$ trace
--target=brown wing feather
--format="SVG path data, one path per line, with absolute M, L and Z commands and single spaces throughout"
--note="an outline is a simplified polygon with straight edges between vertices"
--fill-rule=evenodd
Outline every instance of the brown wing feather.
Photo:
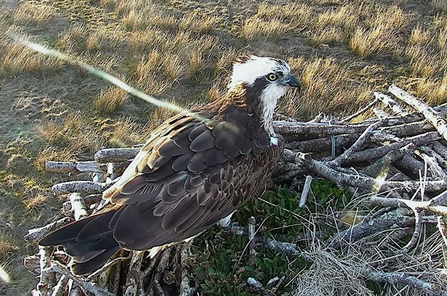
M 214 120 L 201 120 L 184 115 L 178 115 L 167 121 L 155 131 L 138 156 L 139 162 L 129 169 L 126 180 L 122 180 L 105 195 L 112 197 L 111 202 L 126 208 L 117 211 L 110 226 L 114 237 L 122 246 L 131 249 L 148 249 L 152 247 L 183 240 L 197 234 L 228 215 L 253 195 L 263 191 L 280 154 L 283 146 L 271 146 L 269 136 L 262 128 L 257 117 L 250 116 L 246 109 L 229 106 L 222 112 L 215 116 Z

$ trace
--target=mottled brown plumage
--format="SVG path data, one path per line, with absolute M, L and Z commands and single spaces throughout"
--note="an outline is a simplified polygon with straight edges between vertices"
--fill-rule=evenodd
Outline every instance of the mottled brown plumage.
M 241 83 L 236 87 L 232 88 L 224 97 L 201 108 L 173 116 L 157 128 L 118 182 L 104 193 L 103 198 L 109 202 L 101 211 L 92 216 L 68 225 L 44 238 L 39 244 L 44 245 L 60 244 L 65 246 L 68 254 L 73 256 L 72 272 L 83 274 L 96 270 L 111 256 L 122 248 L 132 250 L 144 250 L 177 242 L 193 237 L 229 215 L 247 200 L 264 192 L 283 148 L 283 144 L 281 140 L 272 144 L 271 136 L 264 127 L 263 116 L 263 103 L 259 96 L 259 92 L 254 92 L 247 84 Z

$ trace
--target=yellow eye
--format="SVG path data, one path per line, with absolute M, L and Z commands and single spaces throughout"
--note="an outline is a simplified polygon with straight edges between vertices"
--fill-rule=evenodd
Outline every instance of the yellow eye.
M 267 80 L 274 81 L 279 77 L 275 74 L 273 73 L 269 73 L 271 74 L 268 74 L 267 78 L 269 79 Z

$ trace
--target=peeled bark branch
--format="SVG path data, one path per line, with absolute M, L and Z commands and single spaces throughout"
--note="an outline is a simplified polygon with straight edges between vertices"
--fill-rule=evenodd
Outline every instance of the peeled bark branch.
M 447 293 L 435 285 L 424 281 L 417 278 L 401 272 L 380 272 L 367 268 L 361 269 L 361 273 L 366 277 L 376 282 L 380 283 L 397 284 L 401 284 L 406 285 L 423 290 L 423 291 L 432 295 L 436 295 L 443 296 L 447 295 Z
M 321 162 L 311 159 L 309 159 L 304 161 L 310 170 L 322 177 L 330 180 L 340 185 L 345 186 L 345 185 L 372 190 L 377 192 L 386 191 L 393 189 L 400 189 L 417 190 L 421 185 L 420 181 L 382 181 L 358 175 L 351 175 L 337 171 L 333 169 Z M 441 180 L 437 181 L 430 181 L 424 182 L 425 190 L 429 192 L 443 190 L 447 189 L 447 180 Z
M 28 230 L 28 234 L 24 236 L 27 241 L 37 241 L 41 239 L 49 233 L 72 221 L 72 219 L 68 217 L 65 217 L 61 219 L 51 223 L 42 227 Z
M 100 164 L 96 163 L 95 161 L 73 162 L 62 162 L 50 161 L 46 161 L 45 164 L 45 171 L 52 172 L 64 173 L 71 172 L 97 172 L 104 173 L 104 171 Z
M 447 123 L 440 113 L 436 111 L 431 107 L 422 102 L 415 97 L 393 85 L 389 87 L 389 91 L 401 100 L 411 106 L 419 112 L 423 114 L 426 119 L 432 124 L 443 138 L 447 141 Z
M 112 149 L 104 149 L 97 152 L 96 153 L 94 157 L 95 161 L 99 163 L 117 162 L 121 162 L 126 161 L 133 158 L 137 155 L 140 150 L 141 149 L 135 148 L 114 148 Z
M 359 223 L 341 232 L 330 242 L 329 247 L 337 249 L 342 248 L 360 239 L 378 232 L 391 229 L 393 227 L 407 227 L 413 220 L 410 216 L 412 211 L 405 209 L 399 209 L 394 211 L 386 213 L 379 217 L 372 220 L 368 219 L 364 219 Z
M 78 192 L 82 192 L 90 194 L 99 193 L 101 193 L 110 186 L 109 184 L 101 183 L 97 183 L 89 181 L 70 181 L 72 182 L 67 182 L 54 185 L 51 190 L 54 194 L 58 195 Z
M 388 96 L 379 92 L 374 92 L 374 94 L 375 98 L 379 100 L 386 106 L 392 109 L 393 112 L 397 115 L 401 116 L 405 116 L 409 114 L 409 113 L 402 108 L 396 101 L 392 99 Z
M 365 142 L 369 137 L 372 133 L 375 130 L 381 126 L 385 123 L 384 121 L 380 121 L 378 122 L 373 124 L 368 127 L 363 133 L 350 148 L 345 151 L 344 153 L 334 160 L 333 159 L 332 164 L 335 166 L 339 166 L 343 164 L 348 158 L 350 158 L 353 153 L 359 151 L 362 147 Z

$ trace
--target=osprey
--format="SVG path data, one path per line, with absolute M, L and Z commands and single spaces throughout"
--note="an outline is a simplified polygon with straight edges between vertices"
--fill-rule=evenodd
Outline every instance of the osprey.
M 275 135 L 273 128 L 273 113 L 278 99 L 285 94 L 288 87 L 300 87 L 299 81 L 291 74 L 288 64 L 283 60 L 265 57 L 247 56 L 237 60 L 234 64 L 228 91 L 223 97 L 197 109 L 181 113 L 167 120 L 156 129 L 116 184 L 103 193 L 103 197 L 107 202 L 106 206 L 94 215 L 67 225 L 46 236 L 39 244 L 43 246 L 63 245 L 69 255 L 73 257 L 70 265 L 74 274 L 86 274 L 95 271 L 120 249 L 133 250 L 151 250 L 152 256 L 162 247 L 193 238 L 217 222 L 224 227 L 229 225 L 231 214 L 247 200 L 264 192 L 283 149 L 283 141 Z

